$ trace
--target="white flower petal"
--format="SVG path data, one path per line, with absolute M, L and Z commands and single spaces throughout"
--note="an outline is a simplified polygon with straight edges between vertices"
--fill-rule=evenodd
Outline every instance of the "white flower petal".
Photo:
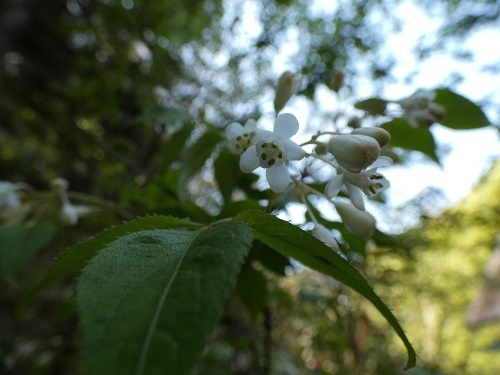
M 286 139 L 290 138 L 298 132 L 299 126 L 298 121 L 295 116 L 289 113 L 283 113 L 278 116 L 275 121 L 274 126 L 273 132 L 279 136 Z
M 351 200 L 354 206 L 360 210 L 364 211 L 365 209 L 365 204 L 363 195 L 363 191 L 358 187 L 350 184 L 345 184 L 346 188 L 348 192 L 349 197 Z
M 257 155 L 256 148 L 255 146 L 251 146 L 245 151 L 241 157 L 240 162 L 240 167 L 242 171 L 247 173 L 251 172 L 256 169 L 259 165 L 259 159 Z
M 274 138 L 276 138 L 273 134 L 273 132 L 266 130 L 258 130 L 255 135 L 252 139 L 252 143 L 255 144 L 265 139 L 268 140 L 274 140 Z
M 271 190 L 278 193 L 283 192 L 288 186 L 290 181 L 290 177 L 288 169 L 284 163 L 280 165 L 276 165 L 270 168 L 266 169 L 266 177 L 270 186 Z
M 329 181 L 325 189 L 325 194 L 328 198 L 332 198 L 336 196 L 339 192 L 343 184 L 344 176 L 344 174 L 339 174 Z
M 257 129 L 257 125 L 255 120 L 251 119 L 249 119 L 245 124 L 245 125 L 243 128 L 243 132 L 251 132 L 256 130 Z
M 286 156 L 287 160 L 301 160 L 305 155 L 305 153 L 301 147 L 296 143 L 290 140 L 286 140 L 284 143 L 284 149 Z
M 237 123 L 232 123 L 225 128 L 226 137 L 230 140 L 234 139 L 235 138 L 239 135 L 243 133 L 243 127 L 241 124 Z
M 387 156 L 379 156 L 377 160 L 371 165 L 370 171 L 373 169 L 381 167 L 386 167 L 394 165 L 393 164 L 393 159 Z

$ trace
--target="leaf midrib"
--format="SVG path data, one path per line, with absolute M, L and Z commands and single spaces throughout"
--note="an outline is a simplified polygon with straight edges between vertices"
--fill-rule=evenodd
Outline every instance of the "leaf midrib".
M 171 277 L 164 290 L 160 299 L 156 310 L 149 326 L 148 331 L 143 343 L 141 352 L 135 374 L 139 375 L 143 374 L 144 368 L 155 328 L 156 328 L 159 318 L 161 312 L 167 296 L 170 289 L 179 271 L 181 265 L 194 240 L 194 237 L 193 237 L 180 259 Z

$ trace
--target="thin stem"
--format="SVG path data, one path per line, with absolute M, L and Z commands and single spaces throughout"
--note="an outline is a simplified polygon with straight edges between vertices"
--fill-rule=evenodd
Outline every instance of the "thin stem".
M 330 165 L 336 169 L 337 171 L 338 169 L 338 167 L 334 162 L 327 159 L 321 156 L 314 153 L 312 153 L 308 155 L 312 157 L 313 157 L 322 161 Z
M 303 191 L 301 193 L 301 199 L 304 204 L 306 207 L 307 211 L 313 222 L 317 225 L 319 224 L 311 208 Z

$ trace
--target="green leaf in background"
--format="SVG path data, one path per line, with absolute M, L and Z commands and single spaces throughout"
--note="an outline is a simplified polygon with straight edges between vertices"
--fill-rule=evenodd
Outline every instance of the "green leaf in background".
M 408 358 L 406 368 L 414 367 L 416 362 L 416 354 L 412 346 L 391 310 L 386 306 L 373 290 L 360 273 L 342 258 L 308 233 L 292 225 L 273 216 L 257 211 L 246 211 L 236 216 L 236 220 L 245 221 L 253 227 L 256 239 L 287 256 L 291 257 L 305 265 L 335 279 L 356 291 L 369 300 L 380 312 L 402 340 L 407 350 Z
M 398 147 L 413 151 L 419 151 L 428 156 L 439 164 L 438 158 L 436 154 L 436 144 L 433 136 L 429 129 L 421 128 L 412 128 L 404 118 L 398 118 L 380 126 L 391 134 L 391 141 L 389 145 L 393 147 Z
M 241 171 L 239 165 L 239 156 L 231 153 L 228 148 L 224 147 L 214 163 L 214 170 L 215 178 L 219 186 L 220 191 L 224 199 L 225 204 L 230 202 L 232 193 L 238 182 Z
M 194 128 L 193 123 L 187 122 L 183 124 L 181 129 L 174 133 L 170 139 L 162 146 L 162 152 L 159 171 L 158 172 L 164 174 L 171 164 L 179 155 L 181 151 L 184 147 L 186 142 Z
M 237 222 L 226 222 L 197 231 L 165 230 L 145 231 L 131 234 L 117 240 L 99 252 L 84 269 L 77 288 L 77 305 L 80 313 L 83 332 L 83 349 L 89 373 L 94 375 L 163 374 L 187 375 L 191 373 L 220 312 L 236 280 L 241 265 L 251 245 L 253 234 L 248 224 Z
M 370 98 L 365 100 L 357 102 L 354 104 L 355 108 L 363 110 L 367 112 L 372 115 L 383 115 L 385 112 L 388 102 L 385 100 L 378 98 Z
M 141 115 L 134 119 L 133 122 L 140 124 L 151 121 L 163 123 L 175 123 L 182 122 L 186 123 L 192 121 L 191 115 L 187 112 L 183 110 L 173 107 L 164 107 L 160 108 L 157 108 Z
M 238 276 L 237 289 L 238 295 L 243 305 L 246 307 L 253 319 L 255 319 L 263 313 L 264 309 L 268 306 L 269 300 L 269 293 L 266 279 L 262 273 L 256 270 L 250 264 L 245 264 L 242 268 L 239 277 Z
M 436 95 L 434 102 L 443 106 L 447 109 L 443 121 L 439 122 L 445 126 L 450 128 L 459 130 L 481 128 L 491 124 L 479 106 L 475 104 L 468 99 L 449 90 L 450 89 L 435 89 Z
M 163 228 L 200 228 L 199 224 L 194 223 L 170 217 L 155 216 L 136 219 L 111 229 L 72 248 L 62 255 L 51 268 L 46 275 L 21 301 L 16 309 L 17 314 L 21 314 L 24 309 L 36 295 L 57 281 L 75 273 L 82 269 L 90 258 L 91 258 L 101 249 L 118 238 L 127 234 L 143 230 Z
M 40 223 L 32 226 L 28 226 L 20 224 L 9 225 L 0 227 L 0 267 L 1 275 L 5 282 L 9 284 L 12 288 L 20 288 L 15 275 L 22 262 L 38 251 L 50 242 L 56 233 L 56 229 L 54 225 L 49 223 Z
M 178 190 L 180 198 L 184 200 L 185 194 L 185 186 L 189 178 L 195 174 L 205 163 L 216 147 L 223 139 L 221 131 L 213 129 L 208 131 L 201 135 L 199 139 L 191 146 L 185 150 L 178 181 Z

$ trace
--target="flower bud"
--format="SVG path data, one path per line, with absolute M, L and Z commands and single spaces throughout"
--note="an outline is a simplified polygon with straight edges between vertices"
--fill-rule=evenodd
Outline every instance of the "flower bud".
M 338 93 L 341 88 L 342 88 L 344 81 L 345 77 L 344 73 L 341 70 L 335 69 L 332 72 L 328 82 L 328 87 L 335 92 Z
M 344 224 L 347 230 L 361 237 L 367 238 L 370 237 L 375 229 L 376 221 L 372 215 L 365 211 L 358 210 L 357 208 L 350 204 L 338 201 L 333 201 L 334 205 Z
M 362 135 L 340 135 L 331 139 L 328 144 L 328 151 L 333 154 L 340 165 L 349 171 L 354 173 L 358 173 L 373 163 L 379 156 L 381 150 L 378 141 L 370 136 Z
M 326 145 L 327 144 L 320 144 L 315 147 L 315 153 L 318 155 L 325 155 L 328 151 Z
M 331 233 L 327 228 L 320 224 L 316 224 L 311 233 L 316 238 L 327 246 L 331 248 L 332 250 L 337 252 L 339 248 L 339 246 L 336 240 Z
M 361 120 L 359 117 L 355 116 L 355 117 L 350 118 L 347 123 L 347 126 L 353 129 L 356 129 L 361 127 Z
M 301 86 L 302 78 L 295 75 L 289 71 L 285 71 L 279 78 L 276 90 L 276 94 L 274 102 L 274 106 L 276 113 L 279 113 L 284 107 L 291 97 L 297 93 Z
M 362 127 L 364 128 L 359 128 L 352 131 L 351 134 L 356 134 L 369 136 L 377 140 L 378 143 L 381 148 L 388 144 L 391 140 L 391 136 L 389 132 L 382 128 L 376 127 Z

